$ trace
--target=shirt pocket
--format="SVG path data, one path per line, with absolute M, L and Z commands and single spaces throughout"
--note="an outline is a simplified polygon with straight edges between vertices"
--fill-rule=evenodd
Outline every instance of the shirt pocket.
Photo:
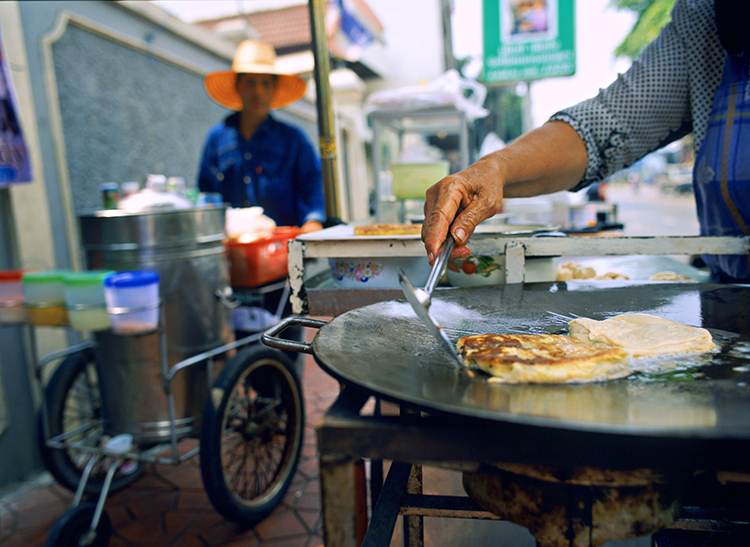
M 267 157 L 259 163 L 255 173 L 258 184 L 259 198 L 267 200 L 275 200 L 290 197 L 290 187 L 291 181 L 289 168 L 282 161 L 272 158 Z

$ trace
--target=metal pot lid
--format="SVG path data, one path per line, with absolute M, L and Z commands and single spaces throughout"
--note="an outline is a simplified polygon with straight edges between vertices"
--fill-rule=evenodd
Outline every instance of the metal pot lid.
M 675 370 L 658 374 L 641 374 L 625 379 L 594 384 L 523 385 L 493 384 L 457 368 L 417 319 L 408 303 L 402 299 L 370 305 L 342 314 L 321 328 L 313 341 L 313 352 L 321 367 L 342 382 L 355 384 L 387 399 L 416 406 L 425 410 L 513 424 L 523 424 L 576 431 L 659 437 L 750 440 L 750 286 L 729 285 L 575 281 L 563 283 L 540 283 L 439 290 L 434 293 L 431 311 L 453 342 L 466 333 L 567 333 L 567 322 L 578 315 L 600 320 L 624 313 L 649 313 L 710 330 L 721 349 L 719 353 L 674 357 Z

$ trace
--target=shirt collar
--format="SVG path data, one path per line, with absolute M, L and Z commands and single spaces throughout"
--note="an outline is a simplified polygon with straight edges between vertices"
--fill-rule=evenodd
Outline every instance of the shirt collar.
M 226 126 L 231 128 L 238 129 L 239 125 L 240 112 L 234 112 L 225 118 L 224 122 Z M 271 130 L 272 125 L 276 123 L 276 121 L 270 113 L 266 119 L 256 132 L 256 134 L 261 133 L 265 133 Z

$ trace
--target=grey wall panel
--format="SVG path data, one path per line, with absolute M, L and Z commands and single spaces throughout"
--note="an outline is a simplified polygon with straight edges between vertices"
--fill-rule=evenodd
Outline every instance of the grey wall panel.
M 149 172 L 184 177 L 188 185 L 194 185 L 203 141 L 209 128 L 229 112 L 212 102 L 205 93 L 201 76 L 157 57 L 73 25 L 68 25 L 64 34 L 52 47 L 73 203 L 76 213 L 102 206 L 98 185 L 108 181 L 142 180 Z

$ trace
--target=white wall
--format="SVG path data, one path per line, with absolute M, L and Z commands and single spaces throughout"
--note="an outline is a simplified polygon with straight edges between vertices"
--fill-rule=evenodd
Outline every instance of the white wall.
M 443 73 L 442 32 L 439 0 L 371 0 L 368 4 L 379 18 L 385 29 L 385 47 L 378 44 L 368 46 L 363 57 L 363 61 L 383 70 L 384 82 L 373 83 L 367 92 L 386 86 L 390 88 L 416 84 L 433 80 Z

